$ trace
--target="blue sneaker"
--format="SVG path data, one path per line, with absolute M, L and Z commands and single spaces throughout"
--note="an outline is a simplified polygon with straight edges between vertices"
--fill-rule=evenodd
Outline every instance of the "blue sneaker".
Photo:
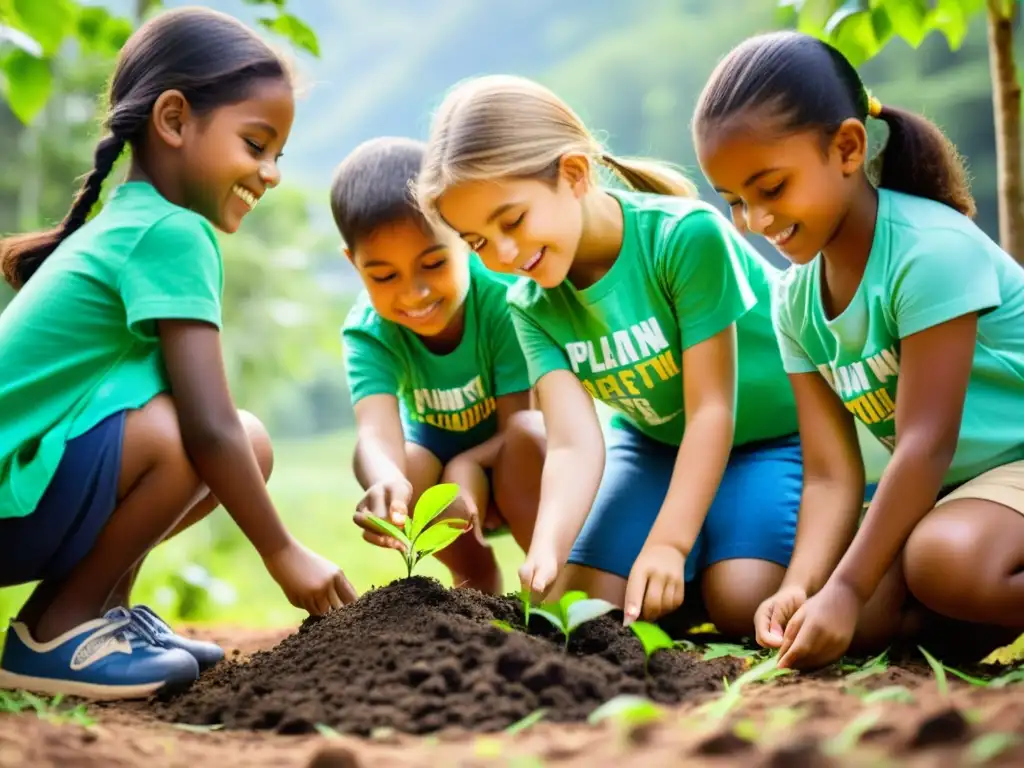
M 25 624 L 14 621 L 10 623 L 0 663 L 0 689 L 22 689 L 45 694 L 65 694 L 96 700 L 145 698 L 161 690 L 176 690 L 190 686 L 199 676 L 198 664 L 193 656 L 180 649 L 166 647 L 124 608 L 114 608 L 103 617 L 77 626 L 49 643 L 36 643 Z
M 179 648 L 189 653 L 197 660 L 200 672 L 211 668 L 225 657 L 225 651 L 216 644 L 184 637 L 175 633 L 169 625 L 151 609 L 144 605 L 137 605 L 130 609 L 136 620 L 144 624 L 151 633 L 163 645 L 170 648 Z

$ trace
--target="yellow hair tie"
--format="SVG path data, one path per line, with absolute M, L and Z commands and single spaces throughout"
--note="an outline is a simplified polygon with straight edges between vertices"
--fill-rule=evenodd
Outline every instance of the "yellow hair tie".
M 881 114 L 883 107 L 881 101 L 872 95 L 869 95 L 868 100 L 868 115 L 873 118 L 878 118 Z

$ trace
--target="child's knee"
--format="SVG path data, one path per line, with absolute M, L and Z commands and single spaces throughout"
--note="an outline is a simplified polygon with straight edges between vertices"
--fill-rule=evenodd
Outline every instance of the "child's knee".
M 932 513 L 921 522 L 909 537 L 903 553 L 903 563 L 907 587 L 914 596 L 927 606 L 932 607 L 937 601 L 958 603 L 963 600 L 970 600 L 976 584 L 974 578 L 983 559 L 983 543 L 980 539 L 978 527 L 966 520 L 948 516 L 937 511 Z
M 504 448 L 503 453 L 512 458 L 530 454 L 543 455 L 546 444 L 546 440 L 542 414 L 538 411 L 519 411 L 510 416 L 505 426 L 504 433 Z
M 753 617 L 761 603 L 775 593 L 780 585 L 785 572 L 783 567 L 767 561 L 747 559 L 724 560 L 711 566 L 703 573 L 701 577 L 704 601 L 711 621 L 720 632 L 727 636 L 736 637 L 752 636 L 754 631 Z
M 199 486 L 200 481 L 184 445 L 174 401 L 167 395 L 157 395 L 142 408 L 128 413 L 125 422 L 124 453 L 131 459 L 145 457 L 145 465 L 181 473 L 183 483 Z
M 274 456 L 271 438 L 267 430 L 258 417 L 245 410 L 239 410 L 239 417 L 252 445 L 259 466 L 265 480 L 269 480 L 274 466 Z

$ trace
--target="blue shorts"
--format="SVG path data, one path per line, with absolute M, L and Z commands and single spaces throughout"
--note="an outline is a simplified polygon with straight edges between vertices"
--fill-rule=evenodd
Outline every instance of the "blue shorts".
M 717 493 L 685 566 L 685 579 L 689 582 L 716 562 L 736 558 L 766 560 L 787 567 L 791 558 L 803 480 L 802 453 L 798 435 L 734 447 Z M 627 578 L 657 517 L 668 490 L 678 451 L 677 447 L 658 442 L 627 426 L 609 429 L 604 475 L 596 500 L 567 562 L 587 566 Z
M 54 580 L 62 578 L 90 551 L 117 505 L 117 491 L 121 467 L 122 445 L 126 411 L 121 411 L 108 417 L 80 436 L 69 441 L 55 473 L 34 512 L 24 517 L 0 519 L 0 588 L 40 580 Z
M 410 422 L 405 422 L 403 428 L 406 440 L 427 449 L 445 466 L 457 455 L 481 443 L 484 439 L 474 432 L 468 433 L 453 432 L 439 428 L 429 424 Z

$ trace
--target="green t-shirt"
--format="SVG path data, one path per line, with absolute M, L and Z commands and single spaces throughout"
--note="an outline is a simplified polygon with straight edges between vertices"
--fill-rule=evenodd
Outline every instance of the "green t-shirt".
M 212 227 L 199 215 L 169 203 L 147 182 L 129 182 L 118 187 L 98 215 L 60 245 L 0 315 L 0 493 L 0 518 L 32 514 L 61 460 L 66 442 L 84 433 L 111 414 L 140 406 L 169 388 L 155 322 L 161 319 L 190 319 L 221 326 L 222 262 Z
M 402 420 L 408 433 L 424 427 L 437 429 L 462 451 L 493 437 L 497 430 L 496 398 L 530 389 L 524 359 L 517 343 L 505 296 L 511 279 L 487 271 L 474 253 L 469 256 L 470 285 L 464 304 L 464 332 L 456 349 L 442 356 L 429 351 L 420 337 L 405 327 L 382 318 L 372 306 L 364 290 L 344 322 L 342 333 L 347 378 L 353 403 L 373 394 L 388 394 L 398 396 Z
M 944 481 L 947 485 L 963 482 L 991 468 L 1024 457 L 1024 270 L 966 217 L 940 203 L 883 189 L 879 191 L 878 215 L 873 242 L 861 283 L 848 307 L 831 321 L 825 316 L 820 299 L 821 257 L 803 266 L 792 267 L 778 283 L 774 319 L 786 368 L 790 373 L 820 372 L 859 420 L 892 452 L 895 442 L 895 408 L 902 338 L 970 313 L 979 312 L 978 334 L 956 453 Z
M 777 270 L 759 255 L 715 208 L 703 202 L 686 198 L 614 191 L 624 213 L 623 241 L 619 255 L 608 272 L 594 284 L 579 291 L 567 280 L 554 289 L 545 289 L 524 277 L 508 292 L 517 331 L 529 367 L 531 384 L 553 370 L 572 370 L 593 397 L 619 411 L 613 421 L 623 418 L 651 438 L 676 446 L 682 441 L 685 424 L 682 352 L 736 323 L 738 346 L 735 445 L 789 435 L 797 432 L 795 405 L 771 326 L 769 300 Z

